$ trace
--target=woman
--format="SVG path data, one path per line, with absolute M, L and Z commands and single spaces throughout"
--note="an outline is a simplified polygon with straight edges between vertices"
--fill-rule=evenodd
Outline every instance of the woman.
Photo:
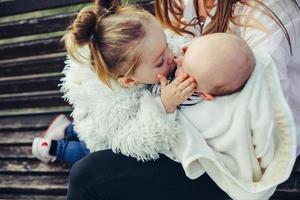
M 300 57 L 300 21 L 299 0 L 255 0 L 251 1 L 247 0 L 227 0 L 223 1 L 207 0 L 156 0 L 155 5 L 157 18 L 167 27 L 179 34 L 185 34 L 197 36 L 218 32 L 230 32 L 244 39 L 252 49 L 259 48 L 263 48 L 274 60 L 276 64 L 283 91 L 293 114 L 296 126 L 296 131 L 298 135 L 298 144 L 297 155 L 300 155 L 300 95 L 297 88 L 300 84 Z
M 157 16 L 162 21 L 165 26 L 169 27 L 179 34 L 191 34 L 195 36 L 217 32 L 225 32 L 230 31 L 240 36 L 246 40 L 252 48 L 261 47 L 271 54 L 278 66 L 283 89 L 287 96 L 297 123 L 297 109 L 299 110 L 299 102 L 296 101 L 297 97 L 294 89 L 297 85 L 295 76 L 298 74 L 292 72 L 300 61 L 296 59 L 295 55 L 299 54 L 299 8 L 296 1 L 275 1 L 270 0 L 258 1 L 233 1 L 227 0 L 215 2 L 216 1 L 173 1 L 175 0 L 164 1 L 156 0 L 156 6 Z M 83 159 L 73 166 L 70 175 L 70 184 L 68 194 L 68 199 L 198 199 L 199 197 L 217 199 L 229 199 L 205 174 L 196 180 L 188 180 L 182 170 L 180 165 L 163 156 L 153 162 L 141 163 L 132 158 L 114 154 L 110 150 L 95 152 Z M 245 17 L 237 17 L 242 14 Z

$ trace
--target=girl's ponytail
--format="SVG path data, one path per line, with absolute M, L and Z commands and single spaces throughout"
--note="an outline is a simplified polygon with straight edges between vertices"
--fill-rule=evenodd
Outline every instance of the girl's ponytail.
M 94 34 L 96 25 L 98 20 L 98 17 L 94 12 L 91 7 L 86 7 L 80 11 L 73 22 L 67 29 L 67 33 L 63 36 L 62 41 L 64 42 L 64 46 L 68 54 L 75 60 L 80 63 L 82 63 L 88 60 L 90 60 L 90 55 L 83 54 L 80 50 L 84 46 L 88 45 Z
M 101 40 L 101 19 L 109 15 L 109 14 L 116 13 L 119 8 L 119 4 L 118 0 L 107 1 L 95 0 L 95 3 L 93 7 L 88 7 L 84 8 L 80 11 L 75 19 L 71 25 L 67 28 L 68 32 L 63 38 L 67 52 L 76 60 L 78 61 L 81 59 L 78 57 L 83 57 L 83 55 L 80 55 L 77 48 L 88 44 L 93 41 L 97 40 L 97 41 Z
M 74 37 L 74 42 L 79 46 L 81 46 L 88 43 L 93 35 L 94 35 L 95 29 L 95 27 L 97 23 L 98 18 L 96 14 L 91 10 L 83 10 L 78 16 L 73 23 L 72 27 L 71 32 Z
M 65 42 L 65 47 L 70 56 L 75 60 L 80 63 L 84 63 L 86 61 L 93 66 L 98 66 L 93 68 L 99 77 L 105 84 L 110 85 L 109 81 L 110 73 L 106 64 L 100 52 L 99 51 L 97 43 L 102 43 L 101 36 L 103 31 L 101 27 L 101 19 L 105 17 L 113 11 L 116 12 L 119 6 L 118 1 L 104 1 L 96 0 L 93 8 L 89 7 L 82 9 L 77 16 L 70 27 L 68 28 L 69 32 L 63 38 Z M 88 56 L 82 53 L 79 49 L 86 45 L 89 47 L 89 52 Z

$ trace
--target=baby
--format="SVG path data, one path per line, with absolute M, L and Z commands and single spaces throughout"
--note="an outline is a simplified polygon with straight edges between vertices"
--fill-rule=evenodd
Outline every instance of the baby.
M 274 191 L 277 185 L 286 179 L 285 172 L 290 173 L 292 167 L 288 167 L 287 155 L 282 148 L 287 148 L 288 144 L 283 144 L 281 138 L 287 136 L 284 141 L 294 141 L 286 135 L 277 113 L 281 112 L 274 105 L 278 106 L 282 95 L 280 87 L 275 80 L 277 76 L 275 72 L 276 68 L 270 60 L 267 53 L 258 49 L 253 52 L 244 41 L 233 35 L 225 33 L 218 33 L 200 37 L 192 41 L 183 57 L 178 58 L 178 64 L 175 76 L 185 73 L 194 78 L 197 86 L 195 90 L 200 97 L 205 100 L 189 106 L 180 107 L 177 111 L 177 117 L 184 127 L 185 133 L 177 138 L 177 143 L 173 145 L 174 159 L 181 163 L 187 176 L 192 179 L 196 179 L 206 171 L 215 183 L 233 199 L 267 199 Z M 273 90 L 274 86 L 279 90 Z M 284 160 L 285 164 L 280 163 Z
M 220 96 L 229 95 L 242 89 L 253 71 L 255 63 L 254 55 L 246 42 L 236 36 L 225 33 L 217 33 L 200 37 L 200 38 L 193 40 L 187 49 L 184 56 L 178 58 L 178 65 L 175 74 L 176 77 L 185 72 L 195 79 L 197 84 L 196 91 L 199 95 L 201 97 L 206 100 L 213 100 L 215 96 Z

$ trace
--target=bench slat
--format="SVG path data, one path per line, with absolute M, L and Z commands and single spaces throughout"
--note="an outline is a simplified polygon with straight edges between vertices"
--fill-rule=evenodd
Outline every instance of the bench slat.
M 18 194 L 45 194 L 43 195 L 49 194 L 64 195 L 66 194 L 67 184 L 68 183 L 67 176 L 63 175 L 50 176 L 42 175 L 35 176 L 31 175 L 0 175 L 0 193 L 5 194 L 9 193 Z
M 43 108 L 59 106 L 68 106 L 67 102 L 62 99 L 62 94 L 58 91 L 44 91 L 42 92 L 33 92 L 16 94 L 0 95 L 0 110 L 5 109 L 9 109 L 30 108 L 34 108 L 43 107 Z
M 12 0 L 8 1 L 2 1 L 0 4 L 1 11 L 0 13 L 0 17 L 29 12 L 32 11 L 47 9 L 65 6 L 69 5 L 73 5 L 81 3 L 91 2 L 91 0 L 43 0 L 43 3 L 39 0 Z
M 58 114 L 63 113 L 67 114 L 71 112 L 72 111 L 72 107 L 70 106 L 59 106 L 55 107 L 49 107 L 43 108 L 45 107 L 37 108 L 27 108 L 17 109 L 11 110 L 13 109 L 4 110 L 0 110 L 0 117 L 7 117 L 22 116 L 39 115 L 46 114 L 50 114 L 50 113 L 58 115 Z
M 4 117 L 0 118 L 0 132 L 15 131 L 37 131 L 44 130 L 49 126 L 50 122 L 54 120 L 54 118 L 58 115 L 55 113 L 44 113 L 46 114 L 34 115 L 26 115 L 18 116 Z
M 26 195 L 18 195 L 11 193 L 13 194 L 0 194 L 0 199 L 3 200 L 10 200 L 14 199 L 21 200 L 66 200 L 66 196 L 56 195 L 36 195 L 32 194 Z
M 28 57 L 24 57 L 16 59 L 12 59 L 2 60 L 0 62 L 0 78 L 2 77 L 19 76 L 37 74 L 48 73 L 61 72 L 64 66 L 64 61 L 66 58 L 66 54 L 67 53 L 63 52 L 62 53 L 58 53 L 41 55 Z
M 64 30 L 68 27 L 76 15 L 78 13 L 69 13 L 65 14 L 62 14 L 53 16 L 49 16 L 40 18 L 36 18 L 6 23 L 0 24 L 0 39 L 11 38 L 19 36 L 23 36 L 35 34 L 46 33 Z
M 0 153 L 1 151 L 0 158 L 1 160 L 6 159 L 12 160 L 13 159 L 32 159 L 34 158 L 31 151 L 31 145 L 22 146 L 18 145 L 2 146 L 1 144 L 0 149 Z
M 41 162 L 42 161 L 35 159 L 31 159 L 33 160 L 0 160 L 0 173 L 3 174 L 12 174 L 16 173 L 20 174 L 25 173 L 28 175 L 39 174 L 54 174 L 58 175 L 59 174 L 64 175 L 68 175 L 69 170 L 70 166 L 65 165 L 58 163 L 45 164 Z
M 1 131 L 0 134 L 0 145 L 30 145 L 35 137 L 41 137 L 43 133 L 44 130 L 40 130 L 38 131 Z
M 35 40 L 23 42 L 17 42 L 19 43 L 1 45 L 0 48 L 0 60 L 15 58 L 29 56 L 51 53 L 64 52 L 63 45 L 60 41 L 61 37 L 52 37 L 54 38 L 50 38 L 41 40 Z
M 46 91 L 53 90 L 58 90 L 58 85 L 60 82 L 61 77 L 62 79 L 62 74 L 60 73 L 50 73 L 48 74 L 33 75 L 25 76 L 21 76 L 5 78 L 0 78 L 0 94 L 25 93 L 24 92 Z

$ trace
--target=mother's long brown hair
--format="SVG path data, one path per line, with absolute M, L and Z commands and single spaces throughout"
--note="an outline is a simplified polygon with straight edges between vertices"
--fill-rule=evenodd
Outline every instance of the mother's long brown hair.
M 233 22 L 231 23 L 242 26 L 248 26 L 246 25 L 238 24 L 235 19 L 234 12 L 234 7 L 238 2 L 245 5 L 255 7 L 268 16 L 274 20 L 284 33 L 290 47 L 290 51 L 292 54 L 292 47 L 290 37 L 288 32 L 284 25 L 277 15 L 265 4 L 258 0 L 253 0 L 250 5 L 250 0 L 223 0 L 219 1 L 214 5 L 215 0 L 203 0 L 204 4 L 205 12 L 208 13 L 212 6 L 216 6 L 216 10 L 215 14 L 211 16 L 211 21 L 203 31 L 201 20 L 201 16 L 199 16 L 199 6 L 198 0 L 193 0 L 194 5 L 195 9 L 196 17 L 189 22 L 182 21 L 182 18 L 184 10 L 184 4 L 182 0 L 155 0 L 155 12 L 157 17 L 162 24 L 179 34 L 189 34 L 194 36 L 194 33 L 186 29 L 191 26 L 199 25 L 201 33 L 204 35 L 207 34 L 221 32 L 226 32 L 228 29 L 229 22 Z M 292 0 L 296 7 L 300 10 L 299 6 L 296 1 L 297 0 Z

